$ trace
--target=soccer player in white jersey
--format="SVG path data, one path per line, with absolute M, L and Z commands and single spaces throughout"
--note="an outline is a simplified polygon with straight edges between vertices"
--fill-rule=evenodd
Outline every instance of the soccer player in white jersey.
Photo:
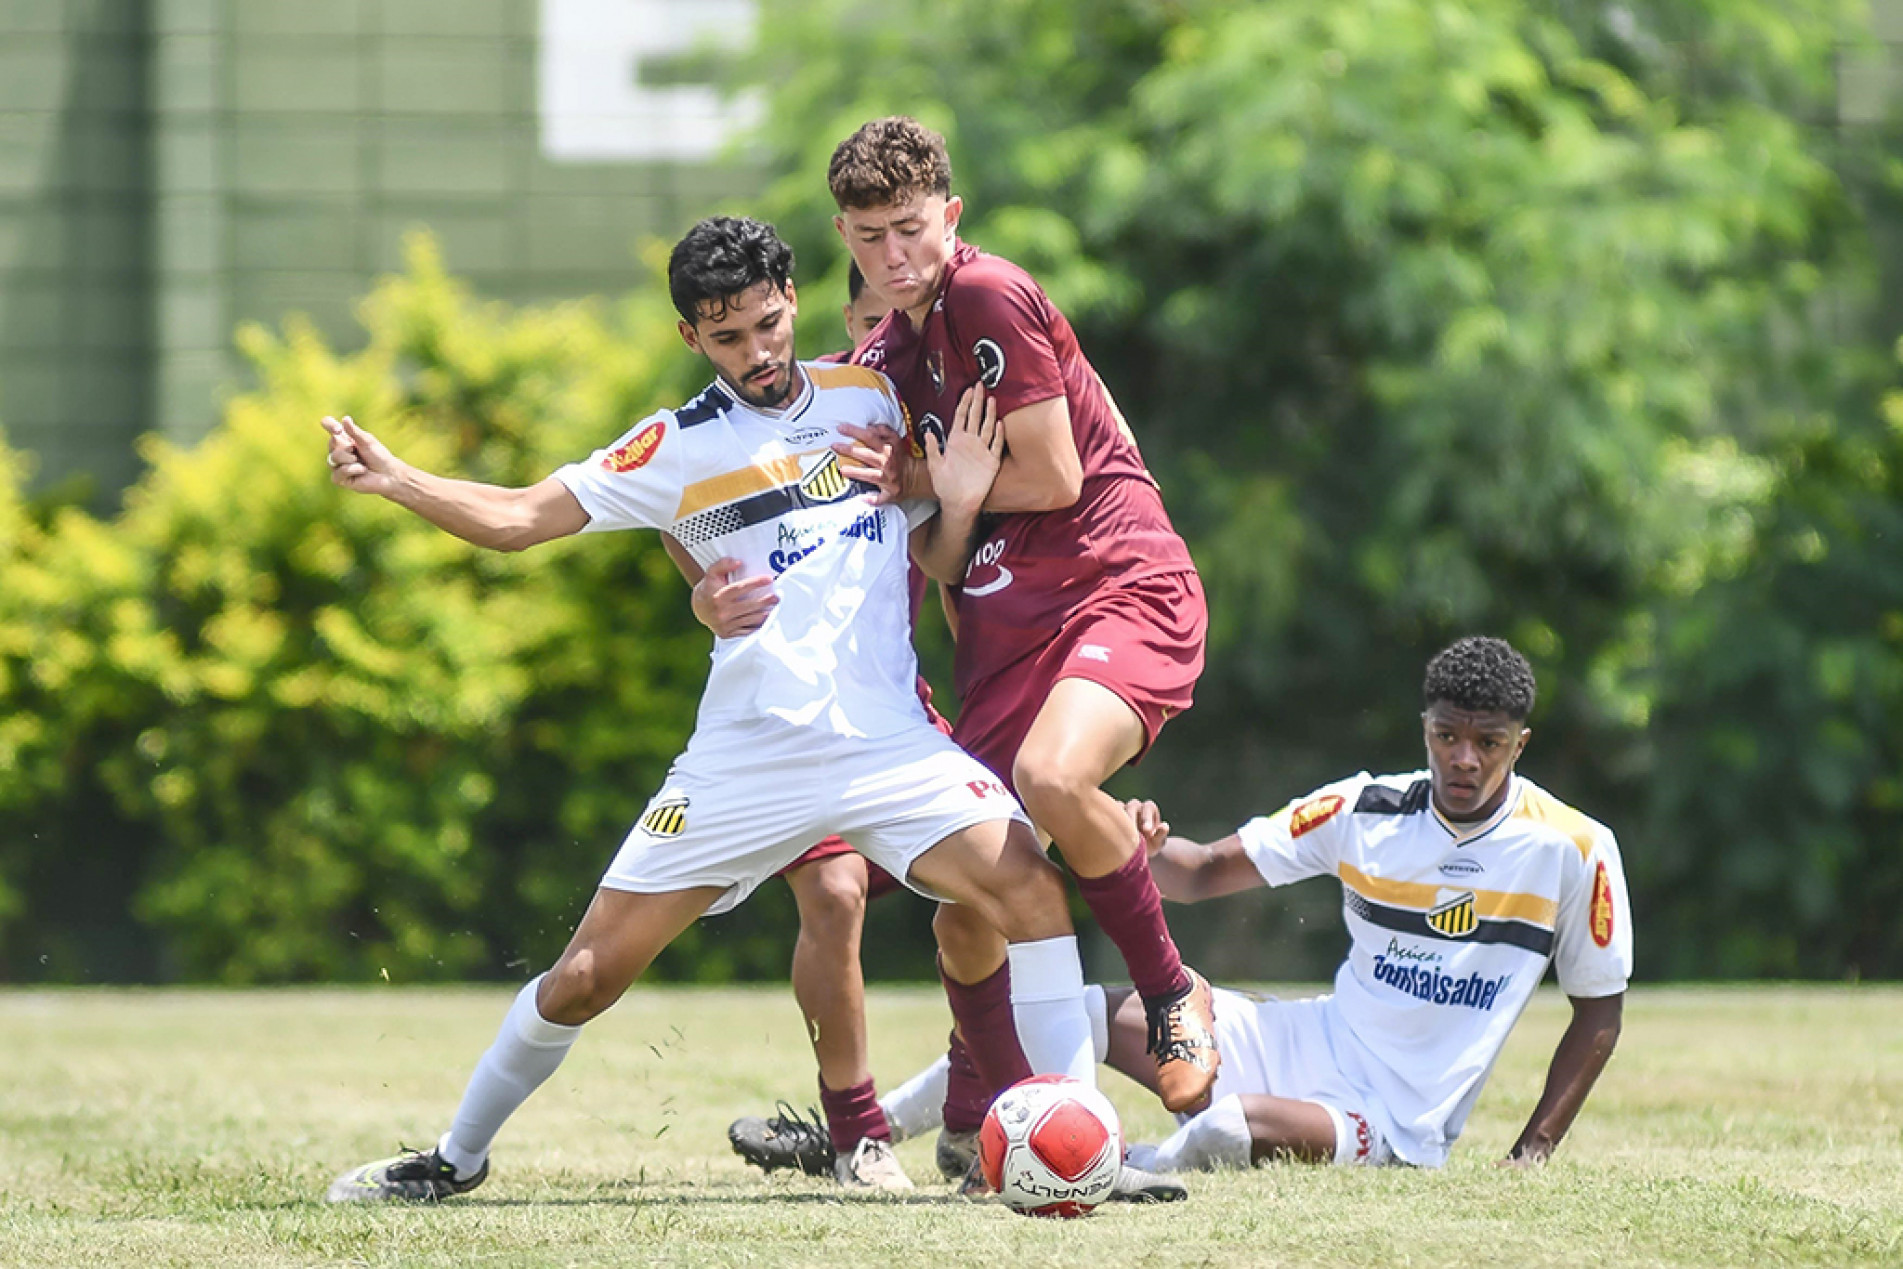
M 693 736 L 614 858 L 567 948 L 552 968 L 522 989 L 469 1080 L 451 1126 L 434 1148 L 356 1167 L 331 1185 L 332 1201 L 449 1198 L 486 1179 L 490 1146 L 502 1124 L 559 1065 L 583 1024 L 615 1003 L 664 946 L 701 915 L 731 908 L 822 836 L 836 832 L 911 887 L 975 907 L 1012 939 L 1013 1011 L 1027 1055 L 1039 1071 L 1094 1077 L 1080 963 L 1060 880 L 1014 800 L 987 771 L 929 725 L 916 693 L 907 586 L 907 548 L 933 576 L 961 576 L 1002 443 L 994 411 L 962 410 L 945 444 L 930 448 L 937 502 L 879 506 L 872 488 L 845 479 L 831 445 L 846 443 L 842 425 L 903 427 L 893 387 L 876 372 L 795 361 L 793 254 L 767 224 L 720 216 L 698 223 L 672 250 L 668 281 L 683 340 L 712 363 L 717 380 L 685 407 L 645 418 L 609 446 L 523 490 L 439 477 L 406 465 L 354 421 L 326 419 L 333 482 L 349 490 L 383 496 L 476 545 L 510 551 L 580 532 L 642 527 L 666 530 L 703 566 L 725 557 L 775 577 L 779 604 L 752 635 L 718 642 Z
M 1502 640 L 1477 637 L 1456 642 L 1429 662 L 1424 687 L 1426 772 L 1339 780 L 1209 845 L 1169 836 L 1154 803 L 1129 802 L 1164 897 L 1185 903 L 1325 875 L 1340 879 L 1352 947 L 1329 996 L 1281 1002 L 1217 988 L 1216 1023 L 1223 1059 L 1210 1106 L 1159 1146 L 1131 1146 L 1128 1163 L 1156 1171 L 1245 1166 L 1274 1156 L 1346 1164 L 1444 1164 L 1511 1029 L 1550 963 L 1572 1004 L 1573 1018 L 1552 1057 L 1542 1095 L 1507 1157 L 1516 1162 L 1543 1161 L 1565 1134 L 1614 1050 L 1631 963 L 1631 924 L 1619 854 L 1612 833 L 1513 771 L 1527 740 L 1536 684 L 1524 658 Z M 1144 1009 L 1128 987 L 1087 989 L 1100 1059 L 1152 1088 Z M 929 1104 L 943 1078 L 927 1071 L 888 1098 Z

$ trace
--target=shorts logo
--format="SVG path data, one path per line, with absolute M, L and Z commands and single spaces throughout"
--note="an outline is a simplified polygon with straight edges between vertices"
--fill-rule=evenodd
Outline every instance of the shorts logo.
M 1458 938 L 1467 936 L 1477 929 L 1476 895 L 1469 890 L 1439 903 L 1426 914 L 1426 922 L 1430 928 L 1447 937 Z
M 1373 1147 L 1373 1135 L 1369 1124 L 1363 1115 L 1352 1111 L 1343 1111 L 1344 1118 L 1352 1124 L 1355 1141 L 1353 1152 L 1353 1161 L 1357 1163 L 1365 1163 L 1370 1157 Z
M 676 838 L 684 831 L 689 799 L 682 797 L 659 803 L 649 808 L 640 819 L 640 827 L 650 835 L 659 838 Z
M 1484 871 L 1483 865 L 1469 858 L 1455 858 L 1442 863 L 1438 869 L 1442 874 L 1454 877 L 1469 877 L 1478 875 Z
M 966 787 L 975 797 L 982 798 L 993 796 L 1009 796 L 1008 792 L 998 781 L 984 780 L 968 781 Z
M 617 473 L 626 473 L 642 467 L 653 457 L 665 435 L 667 425 L 662 421 L 656 421 L 643 428 L 626 442 L 603 458 L 602 467 Z
M 1601 948 L 1609 947 L 1614 931 L 1614 909 L 1608 872 L 1605 864 L 1602 860 L 1598 865 L 1594 879 L 1590 910 L 1590 930 L 1594 943 Z
M 973 355 L 978 367 L 980 380 L 987 389 L 996 389 L 1001 382 L 1005 371 L 1005 356 L 1000 346 L 988 337 L 977 341 L 973 347 Z
M 849 491 L 850 483 L 841 471 L 836 453 L 829 451 L 799 482 L 799 489 L 808 499 L 818 502 L 829 502 L 838 500 Z
M 1338 813 L 1344 804 L 1344 799 L 1340 795 L 1328 794 L 1313 799 L 1295 808 L 1290 817 L 1289 830 L 1291 839 L 1298 838 L 1321 825 Z
M 1111 653 L 1109 648 L 1101 645 L 1089 644 L 1079 645 L 1076 654 L 1078 659 L 1106 663 L 1111 660 Z

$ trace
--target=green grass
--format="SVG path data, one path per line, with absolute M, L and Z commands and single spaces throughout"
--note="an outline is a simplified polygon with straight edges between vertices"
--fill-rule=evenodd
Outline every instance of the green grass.
M 639 990 L 591 1027 L 565 1066 L 503 1132 L 491 1181 L 473 1197 L 436 1209 L 329 1208 L 319 1200 L 330 1177 L 353 1163 L 434 1139 L 510 998 L 507 990 L 0 991 L 0 1266 L 207 1265 L 987 1265 L 1786 1265 L 1903 1264 L 1903 990 L 1877 987 L 1649 990 L 1631 996 L 1623 1046 L 1558 1158 L 1539 1171 L 1495 1168 L 1532 1103 L 1567 1008 L 1543 994 L 1520 1025 L 1448 1169 L 1356 1171 L 1288 1166 L 1192 1179 L 1192 1202 L 1171 1208 L 1107 1208 L 1085 1222 L 1043 1223 L 951 1197 L 932 1177 L 929 1140 L 899 1150 L 921 1190 L 910 1199 L 850 1198 L 807 1178 L 762 1178 L 727 1152 L 724 1124 L 784 1097 L 806 1105 L 815 1079 L 789 992 L 782 987 L 753 990 Z M 876 1071 L 890 1085 L 931 1057 L 948 1024 L 941 998 L 922 989 L 878 991 L 872 1005 Z M 1168 1120 L 1127 1081 L 1105 1077 L 1134 1137 L 1160 1137 Z

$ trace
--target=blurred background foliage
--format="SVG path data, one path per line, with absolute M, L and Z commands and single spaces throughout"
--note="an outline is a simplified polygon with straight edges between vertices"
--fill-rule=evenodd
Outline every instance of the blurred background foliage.
M 1859 39 L 1860 9 L 1833 1 L 1580 4 L 1557 0 L 1105 0 L 1084 10 L 1027 0 L 769 0 L 746 78 L 770 94 L 752 156 L 770 180 L 747 210 L 774 220 L 800 253 L 806 353 L 838 347 L 845 265 L 822 175 L 833 144 L 869 116 L 906 111 L 946 131 L 970 240 L 1026 264 L 1067 312 L 1135 428 L 1204 574 L 1212 611 L 1211 658 L 1196 707 L 1118 789 L 1158 796 L 1178 830 L 1211 837 L 1345 772 L 1419 766 L 1418 682 L 1425 657 L 1464 632 L 1502 633 L 1532 657 L 1543 688 L 1524 771 L 1618 832 L 1631 876 L 1643 977 L 1894 976 L 1903 971 L 1903 489 L 1895 279 L 1872 241 L 1903 189 L 1890 135 L 1832 129 L 1833 58 Z M 251 980 L 518 973 L 557 950 L 613 847 L 689 730 L 708 641 L 651 537 L 563 544 L 517 558 L 476 553 L 386 506 L 337 496 L 324 479 L 317 415 L 350 411 L 424 466 L 525 484 L 693 390 L 703 371 L 680 349 L 660 285 L 608 303 L 513 311 L 473 302 L 420 242 L 408 270 L 364 301 L 365 349 L 342 357 L 299 327 L 241 335 L 259 383 L 195 449 L 150 448 L 148 472 L 115 519 L 24 499 L 22 459 L 0 451 L 0 968 L 10 978 L 152 977 Z M 1224 901 L 1181 932 L 1191 957 L 1219 976 L 1321 977 L 1342 947 L 1331 885 Z M 793 916 L 780 886 L 688 935 L 659 970 L 706 979 L 783 973 Z M 929 973 L 929 934 L 912 903 L 875 907 L 873 973 Z M 944 665 L 944 636 L 927 622 L 927 665 Z

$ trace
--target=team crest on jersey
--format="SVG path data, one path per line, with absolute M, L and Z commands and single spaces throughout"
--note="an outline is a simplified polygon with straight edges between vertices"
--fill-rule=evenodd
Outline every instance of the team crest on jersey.
M 942 392 L 944 388 L 943 362 L 942 353 L 935 349 L 927 353 L 925 359 L 925 365 L 935 392 Z
M 1291 839 L 1298 838 L 1321 825 L 1338 813 L 1344 804 L 1344 799 L 1340 795 L 1329 794 L 1312 799 L 1296 808 L 1290 815 L 1289 830 Z
M 653 457 L 665 436 L 666 426 L 665 421 L 655 421 L 639 431 L 625 443 L 604 457 L 602 467 L 617 473 L 626 473 L 642 467 Z
M 996 389 L 1001 382 L 1005 371 L 1005 356 L 999 344 L 987 337 L 977 341 L 973 347 L 973 355 L 979 371 L 980 380 L 988 390 Z
M 1594 879 L 1589 917 L 1591 935 L 1595 944 L 1601 948 L 1608 947 L 1612 941 L 1614 930 L 1614 908 L 1609 877 L 1605 862 L 1598 863 Z
M 1446 937 L 1461 938 L 1473 933 L 1478 925 L 1475 894 L 1469 890 L 1444 900 L 1428 911 L 1425 919 L 1430 928 Z
M 849 491 L 850 483 L 840 468 L 837 454 L 829 451 L 800 480 L 798 488 L 810 501 L 823 503 L 835 501 L 841 498 Z
M 689 798 L 673 798 L 650 807 L 639 820 L 640 827 L 650 835 L 659 838 L 676 838 L 684 831 Z

